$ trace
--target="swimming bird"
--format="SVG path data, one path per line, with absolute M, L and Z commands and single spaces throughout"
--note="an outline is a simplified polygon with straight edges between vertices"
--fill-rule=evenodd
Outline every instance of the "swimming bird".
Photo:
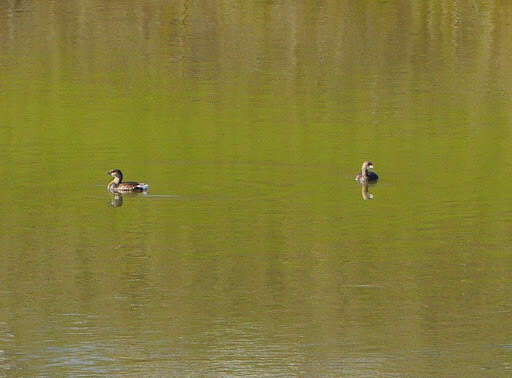
M 369 161 L 364 161 L 362 165 L 361 172 L 361 173 L 356 176 L 355 180 L 360 183 L 370 182 L 376 182 L 379 178 L 377 174 L 372 171 L 367 170 L 373 168 L 374 168 L 373 163 Z
M 122 182 L 123 178 L 122 172 L 118 169 L 114 169 L 106 173 L 114 178 L 107 186 L 108 190 L 113 193 L 120 192 L 143 192 L 148 190 L 149 185 L 144 183 L 134 182 Z

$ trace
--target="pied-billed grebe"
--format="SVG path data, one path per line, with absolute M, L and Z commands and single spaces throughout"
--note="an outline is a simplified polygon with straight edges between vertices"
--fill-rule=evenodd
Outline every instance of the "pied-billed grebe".
M 376 173 L 372 171 L 367 170 L 374 167 L 371 161 L 364 161 L 362 165 L 361 172 L 361 173 L 356 176 L 355 180 L 359 182 L 360 183 L 369 182 L 373 182 L 377 181 L 379 177 Z
M 118 192 L 143 192 L 147 190 L 149 186 L 145 183 L 133 182 L 122 182 L 123 177 L 122 172 L 118 169 L 114 169 L 106 173 L 114 178 L 107 186 L 108 190 L 113 193 Z

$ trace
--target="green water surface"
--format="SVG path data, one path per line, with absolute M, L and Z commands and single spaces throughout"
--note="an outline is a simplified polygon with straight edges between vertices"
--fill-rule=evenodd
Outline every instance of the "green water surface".
M 0 376 L 146 375 L 155 376 L 511 376 L 512 372 L 512 196 L 509 191 L 512 169 L 512 3 L 497 0 L 483 1 L 171 1 L 30 0 L 5 2 L 0 7 L 0 296 Z M 127 180 L 141 180 L 151 185 L 147 195 L 115 197 L 106 190 L 108 169 L 121 168 Z M 364 159 L 372 159 L 381 180 L 369 188 L 374 200 L 365 200 L 354 178 Z

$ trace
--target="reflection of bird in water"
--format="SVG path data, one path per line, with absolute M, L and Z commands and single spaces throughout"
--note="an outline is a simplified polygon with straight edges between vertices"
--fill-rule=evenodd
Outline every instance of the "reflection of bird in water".
M 109 191 L 113 193 L 116 192 L 142 192 L 147 191 L 149 186 L 145 183 L 133 182 L 122 182 L 123 176 L 122 172 L 118 169 L 114 169 L 106 173 L 114 178 L 110 183 L 109 183 L 107 187 Z
M 373 199 L 374 197 L 374 195 L 373 194 L 368 192 L 368 182 L 363 182 L 361 185 L 361 193 L 363 200 Z
M 121 193 L 117 192 L 113 192 L 113 195 L 110 204 L 113 207 L 119 207 L 123 205 L 123 198 L 128 197 L 134 198 L 140 196 L 146 196 L 148 195 L 146 191 L 142 191 L 144 192 L 123 192 Z
M 361 173 L 356 176 L 355 180 L 359 182 L 359 183 L 370 182 L 376 182 L 379 178 L 377 174 L 372 171 L 367 170 L 373 168 L 374 168 L 372 162 L 368 161 L 364 161 L 362 165 L 361 172 Z
M 111 206 L 114 207 L 119 207 L 123 205 L 123 195 L 119 193 L 114 193 L 114 194 L 110 203 Z

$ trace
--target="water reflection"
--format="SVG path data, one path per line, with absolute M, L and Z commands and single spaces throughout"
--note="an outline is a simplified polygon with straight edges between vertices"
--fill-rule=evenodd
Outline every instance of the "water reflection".
M 119 193 L 114 193 L 113 195 L 110 203 L 111 207 L 121 207 L 123 204 L 123 195 Z
M 144 196 L 148 194 L 145 192 L 140 193 L 134 192 L 125 192 L 127 193 L 114 192 L 111 199 L 110 204 L 111 207 L 119 207 L 123 206 L 123 197 L 136 197 L 141 195 Z
M 368 191 L 368 186 L 369 186 L 368 182 L 363 182 L 361 185 L 361 193 L 363 200 L 370 200 L 374 199 L 374 195 Z

